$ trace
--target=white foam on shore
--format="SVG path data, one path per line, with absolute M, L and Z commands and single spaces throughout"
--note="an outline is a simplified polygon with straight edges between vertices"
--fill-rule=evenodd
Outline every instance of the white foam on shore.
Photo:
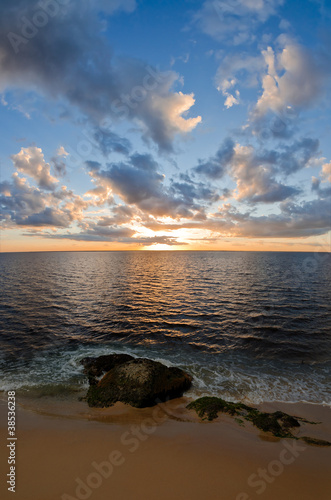
M 83 345 L 74 350 L 64 350 L 45 352 L 41 355 L 33 358 L 29 363 L 20 362 L 11 370 L 6 369 L 0 376 L 0 390 L 5 391 L 47 385 L 59 385 L 82 389 L 87 389 L 88 385 L 87 377 L 83 374 L 83 367 L 79 361 L 83 358 L 89 356 L 93 357 L 113 353 L 125 353 L 137 357 L 145 357 L 161 362 L 167 366 L 179 366 L 191 374 L 194 379 L 192 389 L 185 394 L 189 397 L 216 396 L 221 397 L 227 400 L 240 401 L 250 404 L 258 404 L 269 401 L 296 402 L 305 402 L 331 406 L 331 365 L 313 365 L 282 364 L 281 369 L 274 362 L 257 360 L 252 360 L 250 364 L 245 359 L 226 356 L 216 358 L 210 355 L 175 351 L 162 351 L 153 347 L 133 346 L 96 345 L 92 346 Z

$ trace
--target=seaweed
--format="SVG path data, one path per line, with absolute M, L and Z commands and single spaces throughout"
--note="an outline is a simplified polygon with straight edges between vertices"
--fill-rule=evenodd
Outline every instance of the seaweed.
M 243 419 L 250 422 L 259 429 L 264 432 L 269 432 L 274 436 L 280 438 L 302 439 L 308 444 L 324 446 L 331 446 L 330 442 L 307 437 L 298 438 L 292 434 L 291 429 L 300 427 L 300 421 L 306 423 L 317 424 L 314 422 L 310 422 L 302 418 L 289 415 L 281 411 L 277 411 L 272 413 L 263 412 L 253 407 L 250 407 L 242 403 L 227 402 L 221 398 L 213 397 L 202 397 L 188 404 L 186 409 L 195 410 L 198 415 L 201 419 L 211 421 L 218 417 L 219 412 L 225 413 L 235 417 L 235 419 L 241 426 L 243 423 Z
M 307 437 L 308 436 L 304 436 L 300 438 L 308 444 L 318 446 L 331 446 L 331 443 L 327 441 L 315 438 Z

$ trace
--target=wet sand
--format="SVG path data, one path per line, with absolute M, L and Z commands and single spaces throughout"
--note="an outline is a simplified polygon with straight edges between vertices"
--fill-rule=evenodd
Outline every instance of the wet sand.
M 0 447 L 1 499 L 32 500 L 71 500 L 75 499 L 108 500 L 205 500 L 247 500 L 251 499 L 280 500 L 329 500 L 331 488 L 331 449 L 308 445 L 300 441 L 264 436 L 248 422 L 243 427 L 230 417 L 222 415 L 215 422 L 201 422 L 194 413 L 185 410 L 186 400 L 182 398 L 157 407 L 139 410 L 120 404 L 108 409 L 89 409 L 85 403 L 40 400 L 33 405 L 24 401 L 17 407 L 16 480 L 16 494 L 8 492 L 5 477 L 8 472 L 7 456 L 6 401 L 0 400 Z M 275 403 L 263 405 L 265 411 L 281 410 L 322 423 L 318 425 L 304 424 L 299 434 L 331 441 L 331 408 L 316 405 Z

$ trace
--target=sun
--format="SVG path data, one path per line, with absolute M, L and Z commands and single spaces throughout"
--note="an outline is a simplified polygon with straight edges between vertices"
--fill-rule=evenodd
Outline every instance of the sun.
M 165 251 L 174 250 L 175 248 L 171 245 L 157 243 L 150 246 L 145 246 L 144 245 L 143 250 L 156 251 Z

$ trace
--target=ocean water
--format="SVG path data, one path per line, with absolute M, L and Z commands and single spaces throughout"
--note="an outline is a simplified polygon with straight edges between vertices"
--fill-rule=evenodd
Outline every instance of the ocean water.
M 187 396 L 214 395 L 227 399 L 257 404 L 266 401 L 308 402 L 331 405 L 331 288 L 331 255 L 325 253 L 209 252 L 57 252 L 0 254 L 1 274 L 0 389 L 51 396 L 82 389 L 88 386 L 80 361 L 83 357 L 120 352 L 161 361 L 166 364 L 180 366 L 193 375 L 194 384 Z

